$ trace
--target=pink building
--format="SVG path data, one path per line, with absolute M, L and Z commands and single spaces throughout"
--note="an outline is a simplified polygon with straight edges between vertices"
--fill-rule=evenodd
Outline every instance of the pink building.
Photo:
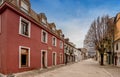
M 47 22 L 47 18 L 44 13 L 36 14 L 31 8 L 30 1 L 28 0 L 0 0 L 0 72 L 4 74 L 6 74 L 20 72 L 35 69 L 40 69 L 54 66 L 59 64 L 63 64 L 63 58 L 64 50 L 63 46 L 64 42 L 64 38 L 61 30 L 57 30 L 55 24 L 53 23 L 49 23 Z

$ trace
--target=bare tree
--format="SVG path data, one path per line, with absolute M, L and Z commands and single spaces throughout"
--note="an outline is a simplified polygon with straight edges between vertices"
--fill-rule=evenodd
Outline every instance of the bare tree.
M 90 29 L 89 29 L 87 34 L 85 40 L 87 40 L 88 43 L 91 42 L 94 44 L 95 49 L 99 51 L 101 58 L 101 65 L 105 64 L 103 63 L 104 61 L 104 54 L 108 45 L 108 43 L 111 44 L 112 38 L 111 38 L 113 34 L 112 31 L 112 26 L 110 25 L 114 22 L 111 22 L 109 16 L 107 15 L 105 16 L 96 18 L 98 19 L 96 20 L 94 20 L 90 27 Z

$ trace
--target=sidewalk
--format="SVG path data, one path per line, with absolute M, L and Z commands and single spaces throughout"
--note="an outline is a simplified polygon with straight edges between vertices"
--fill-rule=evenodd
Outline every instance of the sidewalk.
M 35 75 L 43 73 L 54 70 L 62 67 L 67 66 L 74 64 L 75 63 L 69 63 L 65 65 L 65 64 L 58 65 L 46 68 L 47 69 L 40 69 L 36 70 L 28 71 L 23 72 L 14 74 L 15 76 L 16 77 L 34 77 Z

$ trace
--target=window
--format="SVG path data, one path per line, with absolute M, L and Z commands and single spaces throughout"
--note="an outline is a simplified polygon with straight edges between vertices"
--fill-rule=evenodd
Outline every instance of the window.
M 2 22 L 1 24 L 2 21 L 1 16 L 0 14 L 0 34 L 1 32 Z
M 20 25 L 19 34 L 23 35 L 24 36 L 30 37 L 30 22 L 25 19 L 21 17 L 20 18 Z
M 60 41 L 60 48 L 63 49 L 63 43 L 64 42 Z
M 52 44 L 53 46 L 57 46 L 57 40 L 54 36 L 52 39 Z
M 17 0 L 17 6 L 19 6 L 19 0 Z
M 29 67 L 30 65 L 30 49 L 31 48 L 25 47 L 20 46 L 19 57 L 19 65 L 20 69 L 22 67 Z
M 42 17 L 42 22 L 43 26 L 47 27 L 47 21 L 43 18 Z
M 52 27 L 52 30 L 55 31 L 56 30 L 55 27 Z
M 26 2 L 21 0 L 21 10 L 22 10 L 27 13 L 28 13 L 29 9 L 29 7 Z
M 43 18 L 42 17 L 42 21 L 45 25 L 46 24 L 46 20 Z
M 3 2 L 3 0 L 0 0 L 0 6 Z
M 63 34 L 61 32 L 60 35 L 61 39 L 63 36 Z
M 42 31 L 42 42 L 47 43 L 47 32 L 43 30 Z
M 116 50 L 118 50 L 118 42 L 116 45 Z

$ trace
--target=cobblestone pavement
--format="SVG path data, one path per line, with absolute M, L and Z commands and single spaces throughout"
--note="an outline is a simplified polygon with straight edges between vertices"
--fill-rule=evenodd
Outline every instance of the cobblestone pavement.
M 118 76 L 119 73 L 120 73 L 120 68 L 118 68 L 110 66 L 100 66 L 98 63 L 91 59 L 87 59 L 89 60 L 82 61 L 78 63 L 76 63 L 69 65 L 64 66 L 56 69 L 41 73 L 37 73 L 39 72 L 25 76 L 21 76 L 21 77 L 120 77 L 120 75 Z M 20 76 L 16 76 L 19 77 L 20 77 Z M 118 70 L 119 72 L 118 74 Z

